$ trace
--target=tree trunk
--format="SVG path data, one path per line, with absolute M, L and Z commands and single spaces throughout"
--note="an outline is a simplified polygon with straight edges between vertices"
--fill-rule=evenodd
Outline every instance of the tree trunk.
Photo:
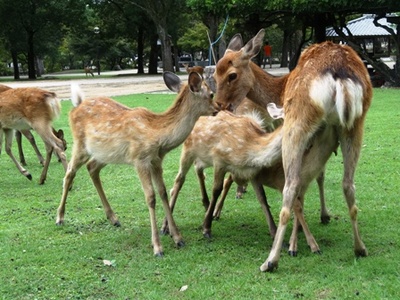
M 141 26 L 139 26 L 137 38 L 138 47 L 137 48 L 137 52 L 138 57 L 137 62 L 138 74 L 144 74 L 144 65 L 143 61 L 144 47 L 144 28 Z
M 28 32 L 28 78 L 31 79 L 36 79 L 35 62 L 34 44 L 33 39 L 34 41 L 34 33 L 32 32 Z
M 327 20 L 325 14 L 316 14 L 314 17 L 314 22 L 313 26 L 315 31 L 315 41 L 316 43 L 320 43 L 326 41 L 326 32 Z
M 158 52 L 157 37 L 155 34 L 151 39 L 150 51 L 149 60 L 149 64 L 148 73 L 151 74 L 157 74 L 158 64 Z
M 161 41 L 162 56 L 163 66 L 163 71 L 167 71 L 174 72 L 172 55 L 171 45 L 171 41 L 168 35 L 166 27 L 161 24 L 157 24 L 157 32 Z
M 288 60 L 289 42 L 290 39 L 289 34 L 289 30 L 284 30 L 284 34 L 282 48 L 282 54 L 280 67 L 283 68 L 289 67 L 288 66 Z
M 18 56 L 16 51 L 12 50 L 11 53 L 12 60 L 13 64 L 14 74 L 14 79 L 20 79 L 20 75 L 18 63 Z

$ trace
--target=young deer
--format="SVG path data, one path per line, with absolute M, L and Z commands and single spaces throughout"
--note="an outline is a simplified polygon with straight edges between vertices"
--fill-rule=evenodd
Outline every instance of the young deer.
M 215 117 L 201 117 L 184 144 L 181 156 L 180 169 L 171 192 L 170 206 L 173 211 L 179 193 L 184 183 L 186 175 L 192 164 L 194 163 L 197 175 L 201 178 L 204 168 L 214 166 L 214 181 L 211 202 L 204 202 L 203 196 L 203 204 L 207 210 L 203 225 L 203 233 L 205 237 L 211 237 L 211 229 L 212 219 L 218 209 L 214 209 L 217 200 L 223 189 L 224 177 L 227 172 L 231 173 L 230 178 L 240 184 L 250 180 L 266 217 L 269 228 L 270 235 L 274 238 L 276 231 L 276 227 L 267 203 L 263 185 L 276 189 L 282 192 L 285 180 L 281 156 L 282 127 L 277 128 L 273 133 L 266 133 L 260 126 L 260 121 L 248 116 L 238 116 L 225 112 L 221 112 Z M 307 187 L 320 171 L 330 156 L 338 147 L 336 134 L 331 128 L 322 127 L 308 146 L 309 151 L 304 154 L 301 191 L 295 210 L 297 227 L 292 234 L 289 251 L 294 256 L 297 252 L 297 237 L 298 221 L 302 226 L 308 242 L 313 252 L 318 252 L 319 248 L 307 226 L 302 211 L 302 205 Z M 313 146 L 314 143 L 323 143 L 327 146 L 321 151 Z M 283 112 L 275 109 L 280 117 Z M 166 223 L 164 223 L 162 230 L 166 229 Z M 322 163 L 311 163 L 322 160 Z
M 32 175 L 25 169 L 19 163 L 12 154 L 11 148 L 14 130 L 18 130 L 24 132 L 34 129 L 45 143 L 46 151 L 46 157 L 43 170 L 39 182 L 42 185 L 45 181 L 53 150 L 55 150 L 62 162 L 65 169 L 67 168 L 67 161 L 64 152 L 64 142 L 55 136 L 51 125 L 53 120 L 59 116 L 61 108 L 60 103 L 55 93 L 36 88 L 18 88 L 14 89 L 8 89 L 0 94 L 0 132 L 5 133 L 6 151 L 21 173 L 31 181 Z
M 282 152 L 283 167 L 286 178 L 283 193 L 283 201 L 277 233 L 270 253 L 267 259 L 260 268 L 263 271 L 272 271 L 277 268 L 285 231 L 290 218 L 290 211 L 301 190 L 302 159 L 309 143 L 322 125 L 333 128 L 337 133 L 342 152 L 344 169 L 343 190 L 348 206 L 354 239 L 354 251 L 357 256 L 367 256 L 367 250 L 360 237 L 357 220 L 357 207 L 355 203 L 354 175 L 361 148 L 364 120 L 372 99 L 372 88 L 367 70 L 355 51 L 347 46 L 326 42 L 311 46 L 303 52 L 296 68 L 289 74 L 282 79 L 275 80 L 276 86 L 282 91 L 280 95 L 284 106 L 285 116 L 285 121 L 283 125 Z M 273 83 L 274 80 L 259 80 L 255 75 L 256 70 L 250 60 L 257 55 L 261 47 L 265 30 L 261 30 L 257 35 L 238 51 L 227 50 L 224 56 L 218 63 L 216 68 L 215 79 L 217 83 L 217 101 L 225 107 L 236 107 L 245 96 L 258 103 L 262 101 L 256 94 L 256 90 L 264 85 Z M 312 145 L 320 149 L 324 149 L 325 145 L 321 143 Z
M 178 247 L 183 246 L 184 242 L 173 219 L 168 202 L 168 198 L 162 174 L 162 165 L 163 159 L 167 153 L 181 144 L 190 133 L 197 119 L 203 115 L 210 115 L 215 112 L 212 93 L 199 74 L 194 72 L 189 74 L 188 84 L 181 87 L 180 79 L 174 73 L 164 72 L 164 80 L 168 88 L 179 93 L 174 103 L 166 112 L 159 114 L 154 113 L 144 108 L 129 108 L 108 98 L 102 97 L 84 100 L 80 89 L 72 88 L 72 102 L 75 107 L 70 114 L 70 124 L 74 141 L 71 160 L 64 181 L 63 192 L 57 214 L 57 224 L 63 224 L 64 218 L 66 199 L 76 173 L 81 166 L 86 163 L 90 176 L 102 202 L 107 217 L 113 225 L 119 226 L 119 222 L 108 201 L 103 190 L 100 179 L 100 170 L 108 164 L 131 164 L 137 169 L 149 210 L 154 254 L 162 257 L 163 251 L 158 232 L 155 211 L 156 200 L 153 185 L 154 183 L 162 201 L 163 207 L 169 223 L 169 228 L 174 241 Z

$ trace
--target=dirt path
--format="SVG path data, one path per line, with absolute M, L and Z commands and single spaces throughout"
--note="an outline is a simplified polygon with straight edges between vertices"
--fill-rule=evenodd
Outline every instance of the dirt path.
M 78 83 L 84 92 L 86 97 L 101 96 L 105 96 L 109 97 L 133 94 L 148 93 L 159 93 L 170 92 L 164 83 L 162 74 L 154 75 L 141 75 L 133 74 L 131 70 L 121 71 L 104 72 L 101 74 L 105 75 L 109 74 L 115 76 L 110 78 L 98 78 L 97 76 L 84 78 L 85 79 L 69 79 L 67 80 L 57 79 L 30 81 L 20 81 L 16 82 L 12 81 L 2 83 L 14 88 L 19 87 L 37 87 L 51 91 L 56 93 L 60 99 L 70 99 L 70 86 L 72 82 Z M 271 75 L 280 76 L 287 73 L 287 69 L 281 68 L 266 69 Z M 187 74 L 179 76 L 184 83 L 187 79 Z M 57 78 L 62 77 L 62 75 L 57 74 Z M 82 76 L 82 74 L 74 74 L 77 75 Z M 68 74 L 70 77 L 72 74 Z
M 4 84 L 14 88 L 21 87 L 37 87 L 51 91 L 56 93 L 60 99 L 70 99 L 70 86 L 72 82 L 78 83 L 87 97 L 98 96 L 105 96 L 110 97 L 122 95 L 145 93 L 160 93 L 169 91 L 165 85 L 161 74 L 158 76 L 128 76 L 112 78 L 94 78 L 71 80 L 51 80 L 29 81 L 5 82 Z M 182 76 L 182 80 L 185 80 L 186 76 Z

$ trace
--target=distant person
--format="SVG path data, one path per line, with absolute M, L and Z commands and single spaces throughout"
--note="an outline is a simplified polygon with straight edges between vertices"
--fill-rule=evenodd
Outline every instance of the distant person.
M 268 41 L 266 41 L 264 46 L 263 49 L 264 53 L 263 64 L 263 68 L 265 68 L 268 59 L 270 66 L 271 69 L 272 67 L 272 48 Z

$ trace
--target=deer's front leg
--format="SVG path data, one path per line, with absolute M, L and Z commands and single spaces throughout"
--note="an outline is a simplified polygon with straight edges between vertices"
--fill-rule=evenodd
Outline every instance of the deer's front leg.
M 151 175 L 153 179 L 159 194 L 162 201 L 163 207 L 168 223 L 169 227 L 169 231 L 177 247 L 184 247 L 184 242 L 182 237 L 173 218 L 172 211 L 168 202 L 168 196 L 165 185 L 162 175 L 162 170 L 161 165 L 154 165 L 151 171 Z
M 211 229 L 213 217 L 213 215 L 215 208 L 217 200 L 221 193 L 223 188 L 224 177 L 226 172 L 222 170 L 216 166 L 214 166 L 214 181 L 213 185 L 212 198 L 207 210 L 205 216 L 203 224 L 203 236 L 207 238 L 211 238 Z

